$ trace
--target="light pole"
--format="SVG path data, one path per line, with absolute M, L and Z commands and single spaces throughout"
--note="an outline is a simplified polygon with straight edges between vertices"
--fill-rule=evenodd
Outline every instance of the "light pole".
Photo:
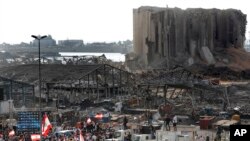
M 44 35 L 46 36 L 42 36 L 38 35 L 40 36 L 31 35 L 31 37 L 36 38 L 34 39 L 38 40 L 38 52 L 39 58 L 38 62 L 39 62 L 38 68 L 39 76 L 38 74 L 39 84 L 39 114 L 40 130 L 40 140 L 42 140 L 42 123 L 41 125 L 42 121 L 41 123 L 42 118 L 41 105 L 41 65 L 40 50 L 40 40 L 45 38 L 48 36 Z

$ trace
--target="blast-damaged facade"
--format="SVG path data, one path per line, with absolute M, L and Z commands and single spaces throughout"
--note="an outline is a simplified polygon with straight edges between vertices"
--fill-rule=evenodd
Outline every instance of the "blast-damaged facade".
M 225 10 L 213 9 L 188 9 L 184 10 L 177 8 L 169 8 L 147 7 L 142 7 L 133 10 L 134 50 L 141 60 L 146 66 L 150 66 L 163 65 L 169 67 L 173 66 L 177 64 L 190 65 L 201 62 L 205 62 L 208 64 L 215 64 L 216 61 L 215 54 L 216 49 L 233 47 L 238 48 L 243 48 L 245 39 L 246 21 L 246 15 L 239 10 L 229 9 Z

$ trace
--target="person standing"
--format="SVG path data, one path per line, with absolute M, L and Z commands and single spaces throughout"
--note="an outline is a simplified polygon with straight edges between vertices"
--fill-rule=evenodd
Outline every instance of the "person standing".
M 207 134 L 206 139 L 206 141 L 210 141 L 210 138 Z
M 125 130 L 127 129 L 128 118 L 127 120 L 126 115 L 123 120 L 124 131 Z
M 216 136 L 217 140 L 221 141 L 219 140 L 221 140 L 221 136 L 222 130 L 223 130 L 221 126 L 218 126 L 217 129 Z
M 155 129 L 152 124 L 150 125 L 151 137 L 153 139 L 155 139 Z
M 126 132 L 124 134 L 124 141 L 128 141 L 128 136 Z
M 18 140 L 21 141 L 25 141 L 24 135 L 22 134 L 20 135 Z
M 173 120 L 172 119 L 174 131 L 177 131 L 177 120 L 178 122 L 177 117 L 178 116 L 174 115 Z
M 150 111 L 149 115 L 148 120 L 149 125 L 151 125 L 153 120 L 153 115 Z
M 132 136 L 130 132 L 129 132 L 127 137 L 128 141 L 131 141 L 132 140 Z
M 168 114 L 167 116 L 166 114 L 165 121 L 166 130 L 170 131 L 170 124 L 171 120 Z

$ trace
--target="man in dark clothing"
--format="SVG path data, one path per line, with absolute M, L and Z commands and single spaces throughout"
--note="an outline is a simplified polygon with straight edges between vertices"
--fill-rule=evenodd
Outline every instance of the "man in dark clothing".
M 152 113 L 149 113 L 148 122 L 149 125 L 151 125 L 153 120 L 153 116 Z
M 218 136 L 216 136 L 217 140 L 221 140 L 221 136 L 222 130 L 223 130 L 221 126 L 218 126 L 216 135 Z
M 128 121 L 126 117 L 126 115 L 123 120 L 123 123 L 124 129 L 127 129 L 127 125 Z
M 165 120 L 165 122 L 166 130 L 170 131 L 170 124 L 169 126 L 171 119 L 169 115 L 166 115 Z
M 129 131 L 127 138 L 128 141 L 131 141 L 132 136 L 130 132 Z
M 155 129 L 152 124 L 151 126 L 150 124 L 150 128 L 151 134 L 152 139 L 155 139 Z
M 209 136 L 206 136 L 206 141 L 210 141 Z

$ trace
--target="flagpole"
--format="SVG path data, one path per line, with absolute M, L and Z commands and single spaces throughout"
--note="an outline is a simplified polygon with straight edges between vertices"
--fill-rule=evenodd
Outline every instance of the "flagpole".
M 44 118 L 42 112 L 40 110 L 40 119 L 41 117 L 40 124 L 40 134 L 39 132 L 40 136 L 40 141 L 42 141 L 42 134 L 44 126 L 43 128 L 44 120 Z

